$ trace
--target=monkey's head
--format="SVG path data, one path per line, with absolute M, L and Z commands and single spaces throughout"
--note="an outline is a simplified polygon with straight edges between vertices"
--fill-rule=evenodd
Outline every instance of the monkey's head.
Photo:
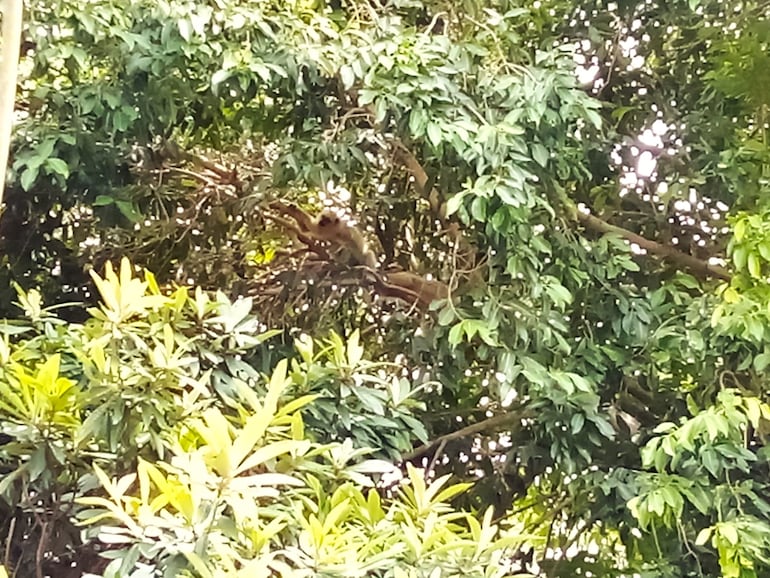
M 324 211 L 320 216 L 318 220 L 318 226 L 320 229 L 327 230 L 338 229 L 341 221 L 338 215 L 330 211 Z

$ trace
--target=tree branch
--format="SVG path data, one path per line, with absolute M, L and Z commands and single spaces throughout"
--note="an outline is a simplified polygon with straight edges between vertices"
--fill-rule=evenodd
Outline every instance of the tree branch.
M 716 265 L 712 265 L 700 259 L 669 246 L 645 238 L 635 233 L 609 223 L 595 216 L 576 211 L 577 219 L 588 229 L 601 233 L 613 233 L 649 252 L 660 256 L 674 264 L 690 270 L 703 276 L 714 277 L 728 281 L 732 278 L 730 274 L 725 268 Z
M 441 202 L 441 197 L 438 191 L 435 187 L 429 187 L 429 178 L 425 169 L 412 152 L 399 140 L 393 141 L 394 147 L 394 153 L 399 162 L 404 166 L 413 178 L 418 192 L 427 199 L 432 210 L 443 226 L 447 226 L 445 222 L 446 218 L 444 208 Z
M 593 215 L 584 213 L 579 210 L 566 199 L 569 204 L 568 209 L 587 229 L 602 233 L 614 233 L 652 254 L 658 255 L 679 266 L 690 270 L 702 276 L 714 277 L 728 281 L 731 279 L 731 274 L 725 268 L 711 264 L 674 248 L 645 238 L 635 233 L 609 223 Z M 430 191 L 425 190 L 429 181 L 427 173 L 412 152 L 399 141 L 395 142 L 395 154 L 413 177 L 418 188 L 429 200 L 432 208 L 443 222 L 442 206 L 438 201 L 440 197 L 434 187 Z
M 491 432 L 506 426 L 511 426 L 511 432 L 521 430 L 523 420 L 531 416 L 531 411 L 522 407 L 520 412 L 509 412 L 495 416 L 467 426 L 456 431 L 445 434 L 434 439 L 403 455 L 401 460 L 405 461 L 413 459 L 429 451 L 433 446 L 487 431 Z

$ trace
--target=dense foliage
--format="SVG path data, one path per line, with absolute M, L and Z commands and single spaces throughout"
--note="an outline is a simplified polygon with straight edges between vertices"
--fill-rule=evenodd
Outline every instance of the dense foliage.
M 408 483 L 377 490 L 371 475 L 390 474 L 392 484 L 400 477 L 391 462 L 370 458 L 355 435 L 337 443 L 339 425 L 329 418 L 302 420 L 301 408 L 316 418 L 331 401 L 348 408 L 352 395 L 371 402 L 355 410 L 356 427 L 367 433 L 374 422 L 385 433 L 410 407 L 408 384 L 391 364 L 374 374 L 355 335 L 345 343 L 337 335 L 319 352 L 307 337 L 298 339 L 296 359 L 279 361 L 267 379 L 253 368 L 262 365 L 260 344 L 270 337 L 250 313 L 251 300 L 230 302 L 221 294 L 213 301 L 199 290 L 190 295 L 185 287 L 163 297 L 150 273 L 142 282 L 124 259 L 118 276 L 109 266 L 105 278 L 95 277 L 103 301 L 85 325 L 67 324 L 40 305 L 39 293 L 20 294 L 27 318 L 6 327 L 20 338 L 13 347 L 1 341 L 2 380 L 0 406 L 11 441 L 4 446 L 3 457 L 8 470 L 0 485 L 1 494 L 14 508 L 10 537 L 14 568 L 39 568 L 61 577 L 89 571 L 112 577 L 165 575 L 234 576 L 424 576 L 439 568 L 448 575 L 504 576 L 509 565 L 502 557 L 519 543 L 519 534 L 493 523 L 491 507 L 482 520 L 452 509 L 445 502 L 467 488 L 467 483 L 447 486 L 448 476 L 428 482 L 413 466 L 406 471 Z M 27 547 L 16 537 L 37 527 L 46 550 Z M 94 563 L 95 550 L 81 546 L 78 527 L 86 527 L 85 534 L 112 563 Z M 374 448 L 387 445 L 370 439 Z
M 710 0 L 620 2 L 395 0 L 159 2 L 30 1 L 11 183 L 0 225 L 0 305 L 14 301 L 16 281 L 28 319 L 4 325 L 0 409 L 2 486 L 6 564 L 19 568 L 99 552 L 117 558 L 108 575 L 124 575 L 132 564 L 207 575 L 313 567 L 317 573 L 413 572 L 492 572 L 503 555 L 515 570 L 553 576 L 758 576 L 770 571 L 766 369 L 770 364 L 770 241 L 768 237 L 770 25 L 765 3 Z M 438 496 L 447 473 L 470 485 L 454 499 L 457 510 L 420 508 L 417 493 Z M 345 244 L 303 221 L 327 208 L 351 219 Z M 410 485 L 363 490 L 385 462 L 359 462 L 363 451 L 400 468 Z M 123 265 L 120 278 L 88 276 L 123 257 L 157 275 L 141 282 Z M 39 309 L 38 297 L 62 307 L 58 318 Z M 100 293 L 104 305 L 88 314 L 71 300 L 94 305 Z M 76 520 L 92 523 L 82 537 L 73 530 Z M 420 527 L 420 546 L 405 527 Z M 493 518 L 506 528 L 500 543 Z

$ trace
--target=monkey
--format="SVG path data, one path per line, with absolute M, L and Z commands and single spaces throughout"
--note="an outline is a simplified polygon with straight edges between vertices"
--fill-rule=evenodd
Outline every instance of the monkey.
M 443 300 L 449 298 L 449 290 L 446 284 L 436 280 L 428 279 L 407 271 L 395 271 L 387 274 L 387 282 L 414 295 L 418 303 L 422 307 L 428 307 L 434 300 Z
M 375 276 L 377 289 L 384 295 L 416 304 L 421 309 L 426 310 L 433 301 L 448 299 L 450 295 L 448 286 L 440 281 L 425 278 L 407 271 L 396 271 L 388 272 L 383 275 L 378 271 L 378 260 L 376 254 L 372 251 L 362 233 L 355 227 L 346 222 L 334 211 L 326 209 L 314 217 L 296 205 L 276 201 L 270 204 L 270 208 L 292 218 L 294 223 L 273 215 L 270 218 L 293 230 L 299 240 L 315 252 L 328 258 L 324 249 L 317 242 L 329 243 L 337 252 L 336 259 L 347 264 L 366 267 Z
M 363 235 L 357 228 L 342 220 L 338 214 L 331 210 L 324 210 L 318 215 L 314 217 L 295 205 L 276 202 L 271 204 L 271 208 L 279 210 L 293 218 L 297 225 L 295 230 L 300 240 L 304 243 L 310 245 L 317 241 L 327 242 L 337 249 L 343 258 L 339 259 L 351 265 L 364 266 L 373 269 L 377 268 L 377 255 L 372 251 Z
M 313 222 L 314 231 L 316 238 L 329 242 L 342 248 L 349 258 L 349 262 L 361 266 L 365 266 L 375 270 L 377 266 L 377 259 L 375 253 L 370 249 L 366 240 L 357 228 L 345 222 L 333 211 L 325 210 Z

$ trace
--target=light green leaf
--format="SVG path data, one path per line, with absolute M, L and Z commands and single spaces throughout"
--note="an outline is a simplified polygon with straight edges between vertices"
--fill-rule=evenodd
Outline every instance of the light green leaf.
M 356 80 L 354 71 L 348 64 L 341 66 L 339 71 L 343 86 L 345 90 L 352 88 Z
M 58 158 L 50 157 L 45 161 L 44 165 L 49 171 L 57 174 L 61 176 L 65 179 L 69 177 L 70 173 L 68 164 L 63 160 Z
M 701 546 L 705 545 L 708 541 L 712 533 L 713 527 L 708 527 L 701 529 L 696 538 L 694 544 L 697 546 Z
M 446 204 L 446 213 L 447 217 L 452 215 L 457 212 L 462 205 L 464 200 L 464 193 L 459 193 L 449 198 Z
M 181 36 L 186 42 L 190 42 L 192 36 L 193 28 L 190 20 L 185 18 L 181 18 L 178 22 L 178 29 Z
M 531 146 L 532 151 L 532 155 L 535 161 L 542 167 L 546 167 L 548 163 L 549 157 L 548 151 L 542 144 L 538 143 L 533 143 Z

